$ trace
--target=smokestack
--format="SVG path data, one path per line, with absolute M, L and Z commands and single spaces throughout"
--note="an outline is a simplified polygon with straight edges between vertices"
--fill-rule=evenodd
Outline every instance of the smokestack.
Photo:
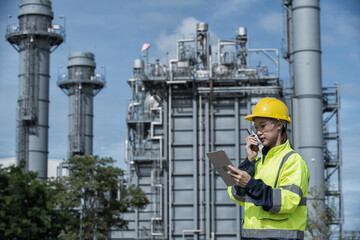
M 197 56 L 200 58 L 201 66 L 202 64 L 201 69 L 207 70 L 209 67 L 209 44 L 208 40 L 209 36 L 208 29 L 208 24 L 203 22 L 199 22 L 196 26 L 197 42 L 196 46 L 197 48 Z
M 49 65 L 50 53 L 56 49 L 63 41 L 65 37 L 65 32 L 61 26 L 57 25 L 52 25 L 53 13 L 51 9 L 51 2 L 47 0 L 21 0 L 20 9 L 18 15 L 19 23 L 13 24 L 7 26 L 6 38 L 13 47 L 20 53 L 19 92 L 17 112 L 17 161 L 24 160 L 26 161 L 25 171 L 35 171 L 39 172 L 38 178 L 47 178 L 48 142 L 48 129 L 49 93 Z
M 248 40 L 247 31 L 248 30 L 244 27 L 240 27 L 238 30 L 238 33 L 236 37 L 236 45 L 238 53 L 240 57 L 240 68 L 246 68 L 247 65 L 246 61 L 247 53 L 246 44 Z
M 315 187 L 322 196 L 316 196 L 323 200 L 319 210 L 317 208 L 317 214 L 325 211 L 325 201 L 324 192 L 319 191 L 325 187 L 324 170 L 324 153 L 323 130 L 323 123 L 322 119 L 323 111 L 321 65 L 320 28 L 320 13 L 319 0 L 287 0 L 283 3 L 288 9 L 289 37 L 290 69 L 290 73 L 293 78 L 294 94 L 292 102 L 293 124 L 293 137 L 295 149 L 299 152 L 306 162 L 308 166 L 310 175 L 309 190 Z M 315 210 L 311 208 L 311 201 L 315 200 L 309 197 L 309 211 L 314 212 Z M 321 223 L 325 228 L 325 222 Z
M 296 142 L 295 146 L 306 161 L 308 165 L 310 173 L 310 188 L 315 186 L 320 187 L 324 187 L 324 170 L 323 151 L 322 100 L 321 58 L 320 37 L 320 9 L 318 0 L 292 0 L 292 7 L 293 51 L 294 91 L 294 104 L 297 110 L 294 113 L 294 127 L 302 130 L 296 131 L 298 136 L 295 136 Z
M 67 67 L 68 69 L 68 77 L 64 76 L 58 80 L 58 85 L 69 97 L 69 124 L 68 147 L 68 156 L 69 158 L 76 155 L 93 155 L 93 98 L 105 85 L 105 76 L 100 74 L 95 74 L 96 65 L 94 59 L 94 54 L 87 52 L 74 52 L 69 55 L 69 59 Z

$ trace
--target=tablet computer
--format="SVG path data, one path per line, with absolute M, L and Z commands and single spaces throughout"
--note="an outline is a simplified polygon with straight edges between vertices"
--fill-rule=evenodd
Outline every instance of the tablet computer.
M 233 165 L 224 150 L 219 150 L 221 151 L 217 151 L 206 153 L 206 154 L 210 160 L 214 167 L 217 171 L 227 186 L 233 186 L 237 185 L 236 183 L 227 172 L 231 170 L 226 166 L 230 165 L 234 166 Z

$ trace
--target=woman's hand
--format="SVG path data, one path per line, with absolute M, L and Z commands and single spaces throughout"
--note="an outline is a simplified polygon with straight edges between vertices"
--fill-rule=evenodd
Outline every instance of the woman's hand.
M 259 144 L 256 138 L 255 139 L 255 135 L 250 135 L 245 138 L 246 145 L 245 147 L 246 151 L 249 161 L 254 161 L 258 153 L 259 149 Z
M 227 173 L 232 176 L 230 177 L 235 181 L 237 185 L 243 188 L 245 188 L 245 187 L 249 181 L 250 181 L 251 177 L 246 171 L 243 171 L 230 165 L 228 165 L 228 168 L 231 170 Z

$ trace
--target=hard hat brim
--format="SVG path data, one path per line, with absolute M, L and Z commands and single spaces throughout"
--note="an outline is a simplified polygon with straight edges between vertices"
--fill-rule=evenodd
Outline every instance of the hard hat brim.
M 251 115 L 247 115 L 247 116 L 243 118 L 246 120 L 254 122 L 254 118 L 258 117 L 265 118 L 269 118 L 279 120 L 283 120 L 289 123 L 289 124 L 293 122 L 291 121 L 290 117 L 285 119 L 286 118 L 274 118 L 267 116 L 269 115 L 253 114 L 249 114 Z

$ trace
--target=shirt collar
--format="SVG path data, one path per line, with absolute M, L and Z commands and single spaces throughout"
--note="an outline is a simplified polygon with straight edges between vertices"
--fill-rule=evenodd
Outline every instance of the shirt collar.
M 271 148 L 267 147 L 263 147 L 262 149 L 263 161 L 262 161 L 264 164 L 265 157 L 270 155 L 274 155 L 282 151 L 288 147 L 290 143 L 289 144 L 289 140 L 286 141 L 286 142 L 282 144 Z

